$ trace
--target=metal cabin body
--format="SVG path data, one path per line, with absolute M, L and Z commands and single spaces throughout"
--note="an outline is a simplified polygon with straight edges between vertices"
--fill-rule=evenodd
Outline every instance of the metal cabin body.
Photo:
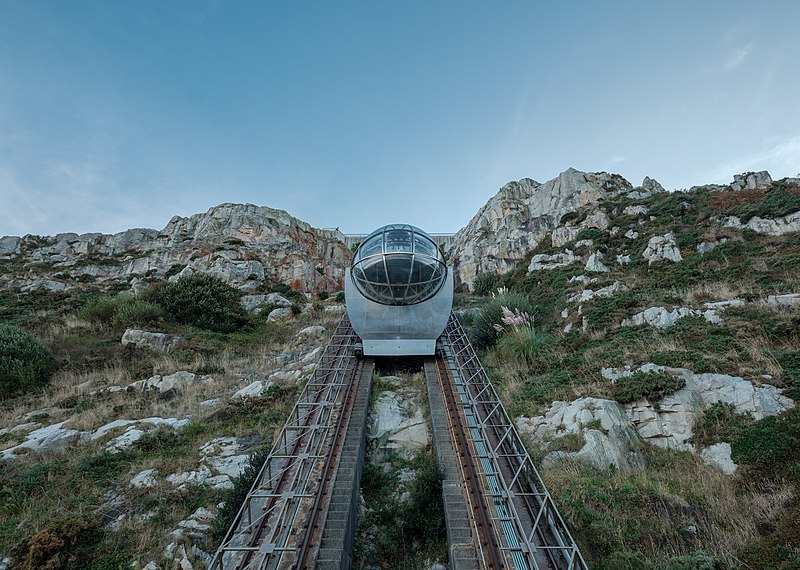
M 435 353 L 436 341 L 446 326 L 453 302 L 453 272 L 448 271 L 445 284 L 433 298 L 415 305 L 397 306 L 380 304 L 365 298 L 352 282 L 349 267 L 345 279 L 345 293 L 347 309 L 353 329 L 363 342 L 363 356 L 394 356 L 431 355 Z
M 453 303 L 453 274 L 446 265 L 443 254 L 430 236 L 418 228 L 404 224 L 392 224 L 375 230 L 360 245 L 345 276 L 345 292 L 347 311 L 354 330 L 362 341 L 363 356 L 395 356 L 434 355 L 436 346 L 436 341 L 446 326 Z

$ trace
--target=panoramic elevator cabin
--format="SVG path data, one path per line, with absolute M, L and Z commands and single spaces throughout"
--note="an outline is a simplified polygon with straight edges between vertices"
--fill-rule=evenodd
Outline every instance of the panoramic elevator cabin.
M 364 239 L 357 250 L 345 278 L 345 293 L 347 310 L 353 329 L 362 341 L 363 356 L 393 356 L 434 355 L 437 339 L 445 328 L 451 312 L 453 297 L 453 276 L 445 262 L 444 255 L 431 237 L 419 228 L 404 224 L 394 224 L 379 228 Z

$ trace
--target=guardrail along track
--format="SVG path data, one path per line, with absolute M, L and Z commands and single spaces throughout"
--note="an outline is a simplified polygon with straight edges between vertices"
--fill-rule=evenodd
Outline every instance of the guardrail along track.
M 340 322 L 323 354 L 313 375 L 302 392 L 238 514 L 216 553 L 210 567 L 215 570 L 237 570 L 305 568 L 314 567 L 319 545 L 314 536 L 326 519 L 326 511 L 330 503 L 330 492 L 334 481 L 350 420 L 353 407 L 363 398 L 363 382 L 358 382 L 364 367 L 371 369 L 371 362 L 355 359 L 354 346 L 359 340 L 345 315 Z
M 528 570 L 589 570 L 587 565 L 530 458 L 519 434 L 505 410 L 456 317 L 451 315 L 436 355 L 436 363 L 448 418 L 467 500 L 470 508 L 475 545 L 482 568 Z

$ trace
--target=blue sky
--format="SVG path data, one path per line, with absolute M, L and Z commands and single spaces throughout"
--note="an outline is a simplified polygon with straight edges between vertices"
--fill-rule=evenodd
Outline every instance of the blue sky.
M 0 234 L 118 231 L 131 227 L 162 228 L 173 215 L 191 215 L 223 202 L 247 202 L 284 209 L 318 227 L 338 227 L 349 233 L 365 232 L 389 222 L 409 222 L 433 232 L 457 231 L 505 182 L 529 176 L 543 182 L 571 166 L 585 171 L 617 171 L 637 185 L 648 174 L 670 189 L 731 180 L 734 173 L 765 168 L 776 178 L 800 173 L 800 2 L 553 2 L 327 2 L 0 0 Z

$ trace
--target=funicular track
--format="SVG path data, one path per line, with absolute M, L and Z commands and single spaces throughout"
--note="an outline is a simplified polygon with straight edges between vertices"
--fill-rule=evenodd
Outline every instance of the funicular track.
M 210 568 L 217 570 L 266 570 L 316 568 L 321 538 L 326 530 L 327 515 L 335 488 L 337 471 L 342 466 L 347 474 L 342 478 L 352 482 L 354 471 L 359 471 L 361 458 L 347 448 L 347 437 L 363 437 L 363 425 L 366 421 L 365 394 L 368 401 L 372 366 L 372 361 L 356 359 L 354 349 L 358 340 L 345 314 L 338 325 L 313 375 L 302 392 L 249 493 L 215 555 Z M 331 521 L 332 526 L 342 525 L 340 521 Z M 355 523 L 348 522 L 348 530 Z
M 474 545 L 482 568 L 528 570 L 589 570 L 529 456 L 517 430 L 506 412 L 457 319 L 452 314 L 440 341 L 435 360 L 435 368 L 444 398 L 446 412 L 464 491 L 464 500 L 470 515 Z M 451 568 L 457 570 L 461 567 L 451 559 Z M 428 363 L 426 373 L 431 374 L 432 367 Z

